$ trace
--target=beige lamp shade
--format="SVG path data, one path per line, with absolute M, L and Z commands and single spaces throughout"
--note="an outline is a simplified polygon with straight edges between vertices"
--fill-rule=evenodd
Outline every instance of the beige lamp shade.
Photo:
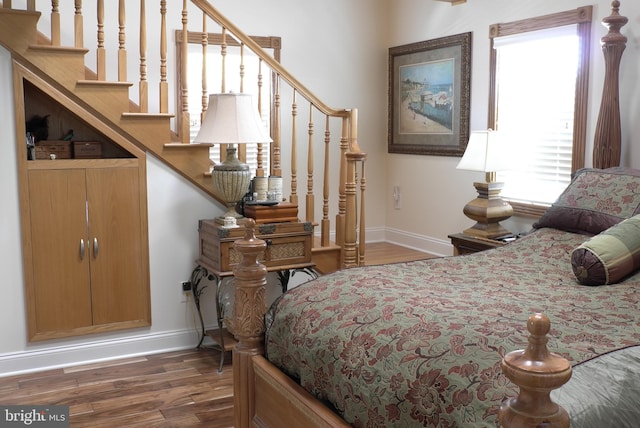
M 502 133 L 490 130 L 484 131 L 472 131 L 464 154 L 456 168 L 463 170 L 487 172 L 496 172 L 510 169 L 511 160 L 510 160 L 508 147 Z
M 224 94 L 210 94 L 208 107 L 203 122 L 197 135 L 194 140 L 195 143 L 230 144 L 263 143 L 270 143 L 272 140 L 259 115 L 257 107 L 253 104 L 253 98 L 250 94 L 238 93 L 226 93 Z
M 194 143 L 230 144 L 227 148 L 227 157 L 223 162 L 214 166 L 212 173 L 212 178 L 217 191 L 227 203 L 227 213 L 215 219 L 224 225 L 224 218 L 230 217 L 241 218 L 243 217 L 235 211 L 235 206 L 248 190 L 251 179 L 251 171 L 248 165 L 240 161 L 237 157 L 235 144 L 258 143 L 268 143 L 272 140 L 260 117 L 257 109 L 253 102 L 250 94 L 236 93 L 229 93 L 225 94 L 210 94 L 209 99 L 209 105 Z

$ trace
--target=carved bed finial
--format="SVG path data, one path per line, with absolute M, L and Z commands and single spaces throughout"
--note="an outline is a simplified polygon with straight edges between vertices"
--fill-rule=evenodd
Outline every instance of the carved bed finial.
M 266 311 L 265 292 L 267 269 L 263 264 L 259 263 L 258 258 L 266 248 L 266 242 L 255 237 L 255 220 L 247 219 L 245 225 L 245 237 L 234 242 L 234 248 L 240 255 L 240 261 L 233 269 L 235 280 L 235 293 L 233 327 L 235 337 L 238 341 L 233 351 L 234 405 L 234 426 L 240 427 L 251 426 L 251 422 L 254 411 L 254 394 L 253 367 L 251 361 L 252 356 L 263 354 L 265 325 L 264 316 Z
M 572 373 L 571 367 L 568 361 L 559 355 L 548 351 L 546 336 L 550 329 L 550 322 L 547 316 L 538 313 L 529 317 L 527 326 L 530 334 L 528 347 L 524 350 L 510 352 L 502 359 L 502 369 L 505 375 L 514 383 L 520 387 L 519 395 L 504 402 L 499 411 L 499 419 L 502 427 L 522 427 L 569 428 L 569 417 L 566 411 L 550 399 L 550 391 L 559 387 L 568 381 Z
M 620 33 L 620 29 L 629 21 L 626 17 L 619 15 L 620 2 L 616 0 L 612 2 L 612 12 L 610 16 L 603 18 L 602 22 L 604 26 L 608 28 L 608 33 L 600 39 L 605 61 L 605 77 L 600 109 L 594 137 L 593 160 L 593 168 L 606 168 L 619 166 L 621 151 L 621 136 L 619 94 L 619 69 L 621 58 L 626 46 L 627 38 Z

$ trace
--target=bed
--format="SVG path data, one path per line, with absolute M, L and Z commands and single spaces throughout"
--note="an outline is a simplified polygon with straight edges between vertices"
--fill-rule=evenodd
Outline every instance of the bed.
M 266 268 L 256 261 L 266 243 L 254 237 L 250 220 L 245 238 L 235 243 L 243 261 L 233 270 L 236 278 L 233 329 L 239 342 L 233 353 L 235 426 L 375 427 L 402 426 L 466 427 L 507 426 L 568 426 L 570 416 L 572 426 L 633 426 L 640 416 L 635 406 L 640 400 L 640 273 L 640 171 L 615 167 L 620 158 L 601 163 L 595 153 L 619 139 L 619 129 L 607 138 L 600 134 L 594 144 L 594 167 L 576 172 L 570 185 L 527 235 L 504 247 L 470 255 L 349 269 L 324 276 L 285 292 L 266 312 L 265 301 Z M 617 108 L 603 101 L 599 122 L 610 121 Z M 620 47 L 619 25 L 609 32 L 611 42 Z M 613 127 L 599 125 L 597 135 Z M 614 1 L 613 19 L 617 19 L 618 2 Z M 610 57 L 604 47 L 607 61 L 620 61 Z

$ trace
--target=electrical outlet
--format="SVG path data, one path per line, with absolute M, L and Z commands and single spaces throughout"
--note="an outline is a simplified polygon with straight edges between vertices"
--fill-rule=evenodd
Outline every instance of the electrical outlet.
M 401 195 L 400 186 L 398 185 L 394 185 L 393 190 L 394 208 L 396 209 L 400 209 L 401 207 Z
M 180 302 L 183 303 L 187 303 L 191 297 L 192 291 L 192 285 L 190 281 L 181 281 L 180 285 L 181 287 Z

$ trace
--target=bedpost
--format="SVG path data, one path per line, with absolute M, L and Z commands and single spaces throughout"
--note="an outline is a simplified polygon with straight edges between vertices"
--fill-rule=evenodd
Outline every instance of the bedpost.
M 606 168 L 619 166 L 621 151 L 621 132 L 619 98 L 619 69 L 621 58 L 626 46 L 627 38 L 620 33 L 620 29 L 629 21 L 626 17 L 619 15 L 620 1 L 612 1 L 612 12 L 610 16 L 603 18 L 602 22 L 604 26 L 608 28 L 608 32 L 601 40 L 605 63 L 605 77 L 600 109 L 594 137 L 593 160 L 593 168 Z
M 266 242 L 256 238 L 254 233 L 255 221 L 248 218 L 245 224 L 245 237 L 233 243 L 235 250 L 239 252 L 241 261 L 233 269 L 235 280 L 235 294 L 233 328 L 235 337 L 238 341 L 233 351 L 234 416 L 234 426 L 238 428 L 250 427 L 255 413 L 255 388 L 254 373 L 251 358 L 256 355 L 262 355 L 264 348 L 264 337 L 265 327 L 264 316 L 266 311 L 265 296 L 265 290 L 267 270 L 265 266 L 259 263 L 257 258 L 266 248 Z
M 504 402 L 499 410 L 499 421 L 504 428 L 521 427 L 569 428 L 569 417 L 566 411 L 550 399 L 550 391 L 559 387 L 566 383 L 571 376 L 572 370 L 568 361 L 562 357 L 548 351 L 546 336 L 550 329 L 550 322 L 547 316 L 538 313 L 530 316 L 528 320 L 527 327 L 530 333 L 528 347 L 524 350 L 510 352 L 502 359 L 502 369 L 505 375 L 514 383 L 520 387 L 519 395 Z

